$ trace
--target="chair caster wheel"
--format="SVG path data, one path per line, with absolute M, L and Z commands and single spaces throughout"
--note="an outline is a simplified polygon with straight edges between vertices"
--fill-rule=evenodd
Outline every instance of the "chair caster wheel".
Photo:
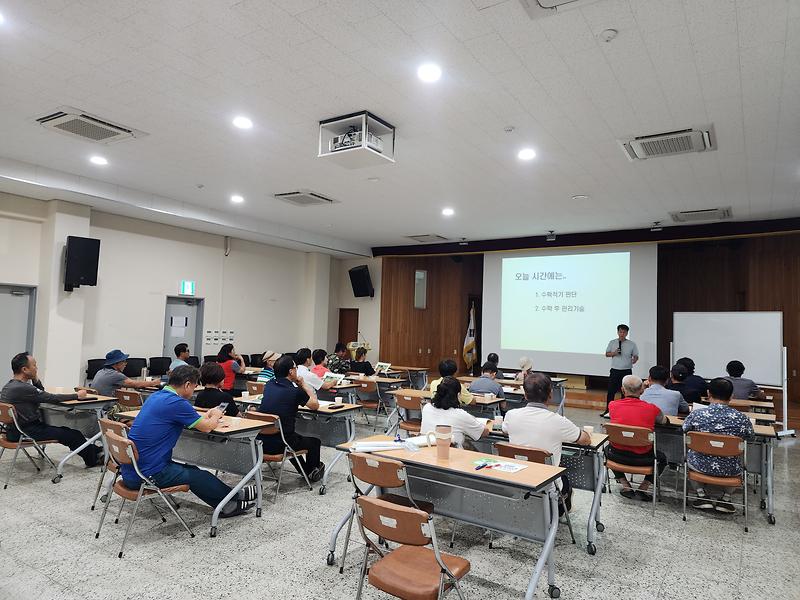
M 591 555 L 595 555 L 596 553 L 596 547 L 594 543 L 589 542 L 587 545 L 586 549 L 588 554 Z
M 603 532 L 605 528 L 603 523 L 599 522 L 596 522 L 596 530 L 599 532 Z
M 352 482 L 352 477 L 353 476 L 349 475 L 347 477 L 347 482 Z
M 324 485 L 319 488 L 319 495 L 325 495 L 326 491 L 326 486 Z
M 683 516 L 682 519 L 685 523 L 686 521 L 686 516 Z
M 775 516 L 771 514 L 769 515 L 768 516 L 768 523 L 771 525 L 775 525 L 776 521 Z
M 64 476 L 60 474 L 56 474 L 51 480 L 52 483 L 55 484 L 59 483 L 63 477 Z
M 749 528 L 747 527 L 745 527 L 744 530 L 746 533 L 749 532 Z
M 256 511 L 256 517 L 261 517 L 262 515 L 262 510 L 261 508 L 257 508 Z
M 329 552 L 326 559 L 326 562 L 328 566 L 333 566 L 335 562 L 335 556 L 334 552 Z
M 108 499 L 108 498 L 107 494 L 105 494 L 100 497 L 100 501 L 103 503 L 106 503 Z
M 765 500 L 761 500 L 760 505 L 760 509 L 764 510 L 766 508 L 766 504 Z
M 551 585 L 548 588 L 548 595 L 552 598 L 559 598 L 560 596 L 560 590 L 557 586 Z
M 118 558 L 122 559 L 123 557 L 123 552 L 119 552 L 118 557 Z
M 210 537 L 213 538 L 217 536 L 217 528 L 216 526 L 212 526 L 210 532 Z

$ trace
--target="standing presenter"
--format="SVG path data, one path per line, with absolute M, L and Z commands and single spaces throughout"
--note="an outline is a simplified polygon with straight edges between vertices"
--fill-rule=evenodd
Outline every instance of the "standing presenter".
M 621 323 L 617 328 L 617 336 L 608 343 L 605 356 L 611 358 L 611 364 L 607 395 L 607 404 L 605 412 L 600 415 L 605 418 L 609 418 L 608 407 L 609 403 L 614 400 L 616 393 L 620 391 L 623 377 L 632 374 L 632 366 L 639 360 L 639 352 L 636 343 L 628 339 L 629 326 Z

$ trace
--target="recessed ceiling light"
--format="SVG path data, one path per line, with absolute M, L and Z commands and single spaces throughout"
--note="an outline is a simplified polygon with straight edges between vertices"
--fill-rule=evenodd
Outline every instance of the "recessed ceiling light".
M 447 208 L 442 209 L 442 215 L 445 216 L 449 217 L 454 215 L 454 209 L 449 207 Z
M 95 155 L 96 156 L 91 156 L 89 160 L 93 164 L 101 166 L 104 166 L 108 164 L 108 160 L 104 157 Z
M 252 120 L 247 117 L 243 116 L 238 116 L 233 119 L 232 123 L 236 127 L 242 129 L 250 129 L 254 126 Z
M 230 198 L 231 202 L 236 203 L 240 203 L 244 202 L 244 198 L 240 195 L 232 195 Z
M 441 78 L 442 72 L 441 68 L 437 65 L 433 63 L 427 63 L 420 65 L 417 71 L 418 78 L 427 83 L 432 83 L 437 81 Z
M 583 194 L 579 194 L 577 195 L 573 195 L 572 198 L 573 201 L 588 200 L 590 197 L 587 195 Z
M 533 149 L 529 148 L 524 148 L 518 152 L 518 158 L 521 160 L 531 160 L 536 157 L 536 153 Z

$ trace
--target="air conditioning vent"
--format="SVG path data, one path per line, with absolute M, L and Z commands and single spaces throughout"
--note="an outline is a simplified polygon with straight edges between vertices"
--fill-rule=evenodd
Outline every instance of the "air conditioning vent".
M 579 8 L 598 2 L 600 0 L 519 0 L 532 20 L 537 19 L 551 15 L 554 15 L 567 10 Z
M 634 161 L 693 152 L 700 152 L 717 149 L 713 125 L 707 127 L 687 129 L 671 132 L 639 136 L 618 141 L 629 160 Z
M 448 241 L 448 238 L 435 234 L 423 234 L 417 235 L 406 236 L 406 238 L 416 241 L 420 243 L 434 243 Z
M 685 223 L 705 221 L 732 219 L 733 215 L 731 206 L 721 208 L 705 209 L 675 212 L 671 212 L 670 216 L 675 223 Z
M 43 126 L 64 134 L 90 141 L 105 144 L 109 144 L 146 135 L 145 133 L 113 123 L 70 107 L 63 107 L 57 111 L 35 120 Z
M 339 203 L 339 201 L 332 199 L 312 191 L 304 189 L 285 193 L 277 193 L 272 196 L 277 199 L 299 207 L 305 207 L 321 205 L 329 205 Z

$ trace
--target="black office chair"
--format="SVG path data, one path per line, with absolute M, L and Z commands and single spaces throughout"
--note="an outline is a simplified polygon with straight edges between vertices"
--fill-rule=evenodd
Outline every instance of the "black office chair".
M 245 354 L 241 356 L 243 357 L 244 362 L 246 367 L 252 366 L 251 365 L 251 363 L 249 355 Z
M 143 369 L 147 367 L 147 360 L 144 358 L 129 358 L 126 366 L 124 370 L 123 369 L 123 374 L 130 378 L 140 377 Z
M 203 363 L 210 362 L 218 362 L 218 355 L 205 355 L 203 358 Z
M 105 362 L 104 357 L 99 359 L 88 359 L 87 363 L 86 376 L 86 381 L 87 383 L 94 378 L 98 371 L 102 369 Z
M 148 374 L 151 376 L 155 376 L 160 377 L 167 374 L 171 363 L 171 359 L 167 357 L 150 357 L 149 360 Z
M 190 365 L 196 368 L 200 368 L 200 362 L 198 357 L 196 356 L 190 356 L 187 360 L 186 362 Z
M 263 360 L 263 353 L 259 354 L 250 354 L 250 366 L 258 368 L 264 368 Z

